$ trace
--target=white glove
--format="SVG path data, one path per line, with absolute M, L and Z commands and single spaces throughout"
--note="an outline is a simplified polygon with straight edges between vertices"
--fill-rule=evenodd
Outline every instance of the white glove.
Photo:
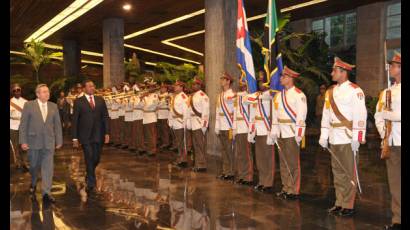
M 328 140 L 326 139 L 320 139 L 319 142 L 319 146 L 320 144 L 323 148 L 327 148 L 328 146 Z
M 275 142 L 270 136 L 269 134 L 267 137 L 267 143 L 266 141 L 267 145 L 273 145 Z
M 383 119 L 393 121 L 400 121 L 400 116 L 396 115 L 398 114 L 392 111 L 386 111 L 386 110 L 382 112 L 382 115 Z
M 357 141 L 355 140 L 351 142 L 352 151 L 353 151 L 355 152 L 359 150 L 360 145 L 359 141 Z
M 248 142 L 253 143 L 255 143 L 255 138 L 254 140 L 255 134 L 253 133 L 249 133 L 247 137 Z
M 300 146 L 300 142 L 302 141 L 302 137 L 300 136 L 295 136 L 295 139 L 298 146 Z
M 219 129 L 215 129 L 215 134 L 218 135 L 220 134 L 220 130 Z
M 204 135 L 206 134 L 207 128 L 208 127 L 202 127 L 201 129 Z

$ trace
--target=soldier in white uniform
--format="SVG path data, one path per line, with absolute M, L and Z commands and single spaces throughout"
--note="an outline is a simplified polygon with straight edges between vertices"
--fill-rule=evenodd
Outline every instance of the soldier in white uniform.
M 383 90 L 380 94 L 378 103 L 376 108 L 375 121 L 378 131 L 382 139 L 386 138 L 386 121 L 391 121 L 391 134 L 387 137 L 388 147 L 390 154 L 386 161 L 389 186 L 391 197 L 392 224 L 384 228 L 387 229 L 401 229 L 401 54 L 396 52 L 390 63 L 390 75 L 394 80 L 394 84 L 391 88 Z M 391 96 L 391 111 L 388 111 L 386 107 L 386 92 L 389 92 Z
M 148 145 L 144 148 L 146 150 L 149 157 L 154 157 L 157 152 L 157 116 L 156 112 L 159 102 L 159 98 L 157 93 L 155 92 L 156 84 L 153 80 L 147 83 L 149 90 L 148 94 L 143 96 L 142 99 L 144 105 L 143 110 L 143 128 L 145 136 L 144 137 Z
M 192 171 L 199 172 L 205 172 L 207 167 L 206 160 L 206 132 L 208 127 L 209 119 L 209 99 L 207 95 L 201 90 L 203 83 L 199 78 L 195 78 L 192 85 L 193 93 L 189 101 L 190 117 L 190 122 L 192 133 L 192 143 L 194 150 L 195 161 L 195 165 Z
M 260 78 L 258 81 L 259 91 L 248 95 L 245 98 L 245 105 L 250 104 L 250 131 L 248 137 L 249 142 L 255 143 L 255 151 L 256 165 L 258 172 L 258 177 L 259 179 L 258 184 L 255 189 L 262 192 L 269 193 L 273 192 L 272 188 L 274 179 L 275 159 L 274 147 L 268 143 L 269 139 L 268 137 L 270 132 L 272 121 L 272 116 L 271 114 L 273 105 L 272 102 L 272 97 L 270 89 L 264 85 L 264 79 Z
M 251 144 L 248 140 L 248 136 L 250 121 L 250 104 L 245 105 L 244 101 L 247 95 L 248 95 L 246 83 L 240 81 L 239 84 L 239 92 L 238 92 L 234 102 L 233 129 L 233 135 L 235 140 L 236 162 L 237 179 L 236 183 L 246 185 L 252 185 L 253 181 L 253 156 L 251 152 Z
M 335 56 L 332 74 L 332 80 L 338 83 L 330 87 L 325 94 L 325 104 L 323 110 L 321 125 L 321 133 L 319 143 L 323 148 L 328 148 L 328 141 L 330 144 L 330 150 L 332 154 L 331 162 L 334 179 L 334 184 L 336 195 L 336 201 L 334 207 L 328 209 L 329 213 L 344 216 L 352 216 L 354 213 L 354 205 L 358 181 L 356 156 L 361 144 L 365 143 L 367 111 L 365 105 L 364 94 L 361 88 L 348 80 L 348 72 L 352 70 L 354 66 L 343 61 Z
M 220 83 L 222 88 L 222 92 L 217 96 L 216 100 L 216 112 L 215 131 L 222 146 L 221 150 L 222 160 L 222 174 L 217 177 L 225 180 L 234 180 L 234 164 L 233 139 L 233 121 L 234 105 L 234 101 L 236 94 L 231 88 L 231 86 L 234 78 L 227 73 L 224 73 L 220 78 Z
M 188 167 L 187 162 L 186 140 L 185 138 L 186 124 L 189 116 L 188 109 L 188 96 L 183 92 L 183 88 L 185 84 L 181 81 L 177 81 L 174 85 L 174 94 L 171 99 L 169 118 L 169 126 L 173 129 L 178 148 L 178 158 L 175 164 L 179 167 L 184 168 Z
M 274 104 L 273 110 L 273 120 L 270 135 L 272 145 L 275 143 L 279 145 L 280 170 L 282 185 L 282 191 L 276 194 L 278 196 L 287 199 L 299 199 L 301 174 L 300 161 L 300 146 L 305 133 L 306 124 L 305 123 L 307 112 L 306 96 L 301 90 L 294 86 L 294 81 L 300 74 L 285 66 L 280 81 L 285 89 L 280 92 L 276 93 L 273 100 Z
M 112 99 L 111 102 L 111 112 L 112 128 L 110 125 L 112 133 L 112 138 L 109 139 L 111 139 L 113 144 L 115 145 L 119 145 L 120 143 L 120 138 L 119 134 L 120 130 L 119 129 L 120 123 L 119 114 L 120 100 L 118 99 Z
M 124 102 L 125 104 L 125 109 L 124 122 L 125 126 L 123 131 L 125 134 L 125 144 L 128 148 L 131 151 L 136 150 L 131 147 L 133 147 L 132 144 L 133 141 L 132 136 L 132 125 L 134 122 L 134 116 L 133 110 L 134 112 L 134 106 L 132 101 L 131 98 L 127 97 L 129 98 L 125 98 Z
M 131 99 L 134 108 L 133 109 L 133 121 L 132 125 L 131 144 L 131 148 L 137 150 L 135 151 L 139 154 L 143 154 L 145 152 L 144 143 L 143 120 L 143 109 L 144 105 L 142 100 L 141 100 L 139 96 L 134 95 Z
M 22 112 L 24 104 L 28 101 L 21 96 L 21 87 L 17 84 L 13 84 L 11 88 L 13 96 L 10 100 L 10 138 L 11 146 L 14 150 L 13 154 L 17 169 L 21 169 L 25 172 L 28 172 L 28 168 L 25 162 L 24 157 L 23 150 L 20 149 L 19 140 L 19 129 Z
M 161 85 L 159 97 L 159 104 L 157 108 L 158 124 L 158 128 L 160 140 L 161 145 L 160 148 L 161 149 L 169 147 L 170 143 L 170 129 L 168 125 L 169 109 L 170 96 L 168 92 L 168 85 L 163 83 Z
M 119 148 L 126 148 L 126 140 L 125 142 L 126 136 L 124 131 L 125 129 L 125 110 L 126 104 L 124 99 L 122 98 L 120 99 L 119 100 L 119 105 L 118 109 L 119 123 L 118 129 L 119 139 Z

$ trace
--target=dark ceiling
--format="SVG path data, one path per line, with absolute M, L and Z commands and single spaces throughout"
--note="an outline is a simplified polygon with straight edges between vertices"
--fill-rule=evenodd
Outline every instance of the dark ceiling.
M 80 42 L 82 50 L 92 51 L 102 53 L 102 22 L 105 18 L 114 17 L 124 17 L 124 34 L 126 35 L 158 24 L 180 16 L 204 9 L 204 0 L 127 0 L 105 0 L 94 8 L 47 38 L 45 42 L 49 44 L 61 45 L 63 39 L 75 39 Z M 10 0 L 10 13 L 11 21 L 10 30 L 11 42 L 10 46 L 12 50 L 20 50 L 24 40 L 35 31 L 73 2 L 73 0 Z M 124 41 L 128 44 L 165 53 L 197 61 L 202 63 L 204 57 L 160 43 L 165 39 L 186 34 L 204 29 L 204 14 L 194 17 L 138 36 Z M 330 0 L 323 3 L 295 10 L 290 12 L 292 20 L 316 17 L 353 9 L 361 5 L 372 3 L 381 0 Z M 204 53 L 204 33 L 191 37 L 178 40 L 173 43 Z M 244 0 L 248 18 L 257 15 L 265 13 L 268 0 Z M 145 52 L 125 48 L 126 57 L 130 57 L 132 52 L 136 52 L 141 60 L 153 62 L 164 61 L 175 63 L 181 63 L 181 61 Z M 277 7 L 282 9 L 308 0 L 277 0 Z M 249 23 L 249 27 L 263 27 L 263 18 Z M 128 12 L 124 11 L 121 6 L 125 3 L 130 3 L 133 8 Z M 84 58 L 103 62 L 101 57 L 84 56 Z

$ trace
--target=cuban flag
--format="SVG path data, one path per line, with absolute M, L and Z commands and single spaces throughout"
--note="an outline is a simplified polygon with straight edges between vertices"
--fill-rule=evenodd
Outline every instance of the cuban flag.
M 253 93 L 257 91 L 257 82 L 255 77 L 255 73 L 252 55 L 252 52 L 249 35 L 245 10 L 243 3 L 243 0 L 238 0 L 237 27 L 237 37 L 236 41 L 237 51 L 237 61 L 238 65 L 241 70 L 241 77 L 240 81 L 247 84 L 247 88 L 249 93 Z

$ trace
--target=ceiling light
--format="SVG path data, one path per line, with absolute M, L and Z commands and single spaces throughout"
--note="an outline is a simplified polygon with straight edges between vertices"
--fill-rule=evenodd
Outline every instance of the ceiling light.
M 151 62 L 143 62 L 147 65 L 155 66 L 158 64 Z
M 84 59 L 81 59 L 81 62 L 84 63 L 99 65 L 103 65 L 103 63 L 101 62 L 92 61 Z M 27 55 L 23 52 L 15 51 L 10 51 L 10 54 L 23 55 Z M 63 57 L 51 57 L 51 59 L 59 60 L 63 60 Z
M 24 42 L 29 42 L 32 40 L 41 41 L 45 39 L 63 27 L 93 8 L 104 0 L 76 0 L 66 8 L 45 24 L 39 29 L 29 36 Z
M 284 8 L 280 10 L 282 14 L 283 13 L 286 12 L 300 8 L 301 8 L 312 5 L 320 3 L 327 1 L 328 0 L 313 0 L 311 1 L 310 1 L 298 4 L 288 7 Z
M 204 30 L 200 30 L 202 31 L 198 31 L 194 32 L 179 36 L 171 38 L 161 41 L 164 44 L 175 47 L 176 48 L 189 52 L 196 54 L 200 56 L 203 56 L 203 53 L 187 48 L 176 44 L 171 42 L 172 41 L 181 39 L 193 36 L 204 33 L 206 31 Z
M 201 63 L 191 60 L 182 58 L 175 56 L 164 53 L 143 48 L 134 46 L 133 45 L 125 44 L 124 45 L 124 46 L 132 49 L 139 50 L 145 52 L 156 54 L 158 55 L 167 57 L 179 60 L 196 64 L 201 64 Z
M 128 4 L 124 4 L 122 8 L 127 11 L 129 11 L 131 9 L 131 5 L 127 3 Z
M 138 31 L 125 36 L 124 39 L 125 40 L 135 37 L 140 35 L 157 29 L 173 24 L 202 14 L 205 13 L 205 9 L 203 9 L 186 15 L 181 16 L 154 26 Z

